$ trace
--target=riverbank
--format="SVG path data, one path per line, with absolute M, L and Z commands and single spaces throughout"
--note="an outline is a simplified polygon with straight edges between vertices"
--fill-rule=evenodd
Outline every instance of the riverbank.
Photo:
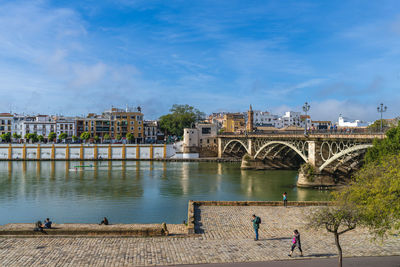
M 0 256 L 2 266 L 144 266 L 186 264 L 222 263 L 241 262 L 257 262 L 279 260 L 293 260 L 300 259 L 299 254 L 296 250 L 292 258 L 288 257 L 293 229 L 298 229 L 301 234 L 304 259 L 318 259 L 330 257 L 337 257 L 337 252 L 332 235 L 323 230 L 316 231 L 306 227 L 306 216 L 318 206 L 297 207 L 291 206 L 287 208 L 280 206 L 206 206 L 200 205 L 196 212 L 196 227 L 199 231 L 196 235 L 160 237 L 135 238 L 105 237 L 81 237 L 67 238 L 63 237 L 45 238 L 0 238 Z M 370 242 L 372 237 L 367 229 L 357 228 L 341 236 L 341 243 L 345 257 L 384 256 L 391 256 L 400 255 L 400 238 L 396 236 L 390 236 L 381 243 Z M 262 223 L 260 227 L 260 240 L 255 242 L 251 221 L 252 214 L 256 214 L 262 218 Z

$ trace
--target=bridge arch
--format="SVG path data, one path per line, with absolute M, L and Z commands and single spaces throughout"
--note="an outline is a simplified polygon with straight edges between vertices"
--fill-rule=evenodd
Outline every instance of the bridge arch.
M 268 142 L 261 147 L 260 148 L 256 153 L 254 157 L 255 159 L 258 155 L 258 154 L 262 152 L 262 150 L 269 146 L 276 144 L 279 144 L 284 145 L 290 148 L 296 152 L 305 162 L 308 162 L 308 160 L 306 156 L 295 146 L 289 142 L 279 141 L 272 141 Z
M 319 168 L 319 172 L 320 172 L 326 167 L 336 160 L 349 153 L 360 150 L 366 149 L 373 146 L 371 145 L 373 144 L 364 144 L 360 145 L 356 145 L 341 151 L 341 152 L 338 153 L 331 157 L 322 164 Z
M 248 154 L 252 154 L 249 151 L 249 150 L 243 141 L 236 139 L 232 139 L 234 140 L 230 140 L 224 147 L 222 151 L 222 155 L 224 153 L 229 145 L 235 142 L 239 143 L 242 147 L 243 146 Z

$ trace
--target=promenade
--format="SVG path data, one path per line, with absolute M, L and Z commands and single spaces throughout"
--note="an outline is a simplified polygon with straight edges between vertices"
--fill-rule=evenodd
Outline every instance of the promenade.
M 266 206 L 201 206 L 196 212 L 198 234 L 189 236 L 184 235 L 184 225 L 167 225 L 172 235 L 168 237 L 134 238 L 81 237 L 70 238 L 60 237 L 26 238 L 0 238 L 0 266 L 143 266 L 211 263 L 244 262 L 258 262 L 276 260 L 294 260 L 300 259 L 297 249 L 292 259 L 287 256 L 289 251 L 292 231 L 296 229 L 300 230 L 304 258 L 319 259 L 326 257 L 336 257 L 336 249 L 332 235 L 323 230 L 318 231 L 307 229 L 304 222 L 305 218 L 314 207 L 290 207 L 286 208 Z M 356 229 L 341 236 L 341 243 L 345 257 L 400 255 L 400 237 L 392 236 L 380 243 L 375 243 L 370 240 L 371 237 L 365 229 Z M 253 212 L 262 218 L 259 241 L 254 241 L 254 235 L 250 221 Z

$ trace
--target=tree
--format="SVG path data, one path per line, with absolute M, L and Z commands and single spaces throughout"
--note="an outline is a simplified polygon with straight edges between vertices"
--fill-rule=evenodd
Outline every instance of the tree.
M 96 143 L 100 140 L 99 136 L 95 135 L 94 138 L 94 139 Z
M 375 122 L 367 127 L 369 129 L 373 132 L 379 132 L 381 129 L 381 120 L 376 120 Z M 383 129 L 390 127 L 389 123 L 385 120 L 382 120 L 382 125 Z
M 80 139 L 85 141 L 86 143 L 87 141 L 90 137 L 90 134 L 88 132 L 84 132 L 80 135 Z
M 386 156 L 399 154 L 400 150 L 400 125 L 390 129 L 386 132 L 386 138 L 382 139 L 375 139 L 373 142 L 373 146 L 370 148 L 368 150 L 365 157 L 365 161 L 368 165 L 368 163 L 377 162 L 381 162 Z
M 36 133 L 29 133 L 25 135 L 25 139 L 31 141 L 33 143 L 38 141 L 38 137 Z
M 2 140 L 6 142 L 10 142 L 11 140 L 11 134 L 10 133 L 6 133 L 4 134 L 3 134 L 0 136 Z
M 56 133 L 52 132 L 50 132 L 48 136 L 48 141 L 53 142 L 55 141 L 53 140 L 55 140 L 57 136 Z
M 335 243 L 338 250 L 339 267 L 343 266 L 342 265 L 342 249 L 340 245 L 339 236 L 351 230 L 355 229 L 358 222 L 358 215 L 356 210 L 347 205 L 342 205 L 335 207 L 327 207 L 319 209 L 309 217 L 308 222 L 308 226 L 315 229 L 324 228 L 329 232 L 333 234 L 335 239 Z
M 122 138 L 120 134 L 117 134 L 116 137 L 116 138 L 119 142 Z
M 68 138 L 68 134 L 66 133 L 62 133 L 59 135 L 59 139 L 64 140 Z
M 132 142 L 134 139 L 134 135 L 133 134 L 129 132 L 128 134 L 127 132 L 126 139 L 130 142 L 128 143 L 132 143 Z
M 361 223 L 369 228 L 379 237 L 384 237 L 388 232 L 393 231 L 400 233 L 400 155 L 388 155 L 380 160 L 366 165 L 355 175 L 351 184 L 341 191 L 336 193 L 336 198 L 343 203 L 349 203 L 355 206 L 359 213 Z
M 72 138 L 72 139 L 75 143 L 79 138 L 77 136 L 73 135 Z
M 105 140 L 110 140 L 110 135 L 106 133 L 103 138 Z
M 197 109 L 191 106 L 187 105 L 180 105 L 174 104 L 170 110 L 170 113 L 160 117 L 160 126 L 161 130 L 169 134 L 174 135 L 179 137 L 183 136 L 183 132 L 184 128 L 189 128 L 193 126 L 193 124 L 202 120 L 203 120 L 205 115 Z
M 21 137 L 22 136 L 16 133 L 13 133 L 12 137 L 15 139 L 20 139 Z
M 37 138 L 39 142 L 43 142 L 44 140 L 44 139 L 43 135 L 39 135 L 38 137 L 37 135 Z

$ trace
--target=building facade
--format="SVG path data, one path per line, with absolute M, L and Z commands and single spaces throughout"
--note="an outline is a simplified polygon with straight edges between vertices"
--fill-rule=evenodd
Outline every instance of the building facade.
M 9 113 L 0 113 L 0 136 L 1 134 L 5 134 L 9 133 L 12 134 L 12 129 L 13 115 Z
M 241 113 L 228 113 L 224 115 L 223 128 L 224 132 L 230 133 L 234 133 L 243 132 L 245 129 L 245 119 L 243 114 Z
M 145 143 L 152 143 L 163 142 L 164 138 L 164 134 L 162 133 L 160 129 L 157 121 L 143 121 L 144 133 L 144 139 Z
M 366 127 L 370 124 L 367 122 L 366 122 L 359 120 L 351 120 L 347 118 L 340 115 L 338 119 L 338 127 Z

